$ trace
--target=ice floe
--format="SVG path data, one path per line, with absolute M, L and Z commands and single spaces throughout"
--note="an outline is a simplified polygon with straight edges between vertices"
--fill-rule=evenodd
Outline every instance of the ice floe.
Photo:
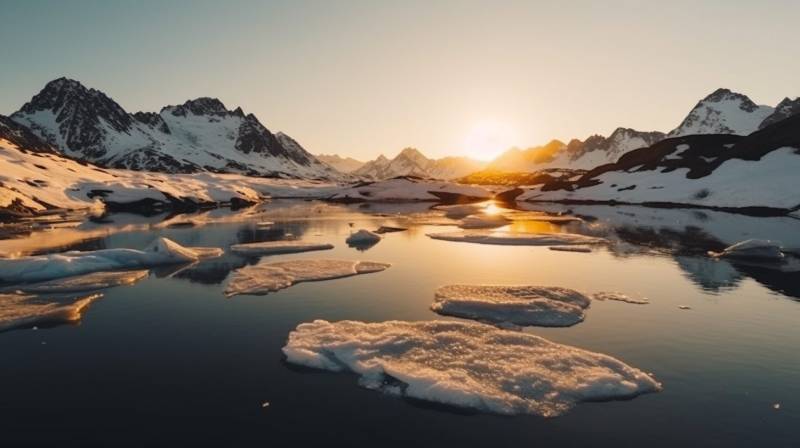
M 592 248 L 585 246 L 580 246 L 576 245 L 572 246 L 566 245 L 568 246 L 552 246 L 548 247 L 549 250 L 556 251 L 573 252 L 588 253 L 592 252 Z
M 324 259 L 317 260 L 311 259 L 301 259 L 277 262 L 271 262 L 262 261 L 254 265 L 246 266 L 235 271 L 232 276 L 225 291 L 228 297 L 241 294 L 261 295 L 287 288 L 297 283 L 303 282 L 329 280 L 363 274 L 378 272 L 388 268 L 390 264 L 367 261 Z
M 122 271 L 96 272 L 88 274 L 62 278 L 41 282 L 12 286 L 13 289 L 24 293 L 41 294 L 61 294 L 87 292 L 119 286 L 132 285 L 148 276 L 148 270 L 138 270 L 134 271 Z
M 458 242 L 465 242 L 483 244 L 506 245 L 549 246 L 558 245 L 577 245 L 600 244 L 608 243 L 608 240 L 598 237 L 594 237 L 577 234 L 559 233 L 540 233 L 508 232 L 481 230 L 474 230 L 470 231 L 459 231 L 427 234 L 427 236 L 434 239 Z
M 205 258 L 220 256 L 224 252 L 219 248 L 185 247 L 166 238 L 159 238 L 143 250 L 127 249 L 105 249 L 94 251 L 73 251 L 62 253 L 7 259 L 0 259 L 0 282 L 9 283 L 35 282 L 101 271 L 142 268 L 161 265 L 193 262 Z
M 93 294 L 77 298 L 73 297 L 66 298 L 50 296 L 40 297 L 32 295 L 18 293 L 0 294 L 0 332 L 16 328 L 36 325 L 72 322 L 80 320 L 82 311 L 94 301 L 100 298 L 103 294 Z
M 485 208 L 485 204 L 458 204 L 454 205 L 442 205 L 434 207 L 435 210 L 440 210 L 444 212 L 445 217 L 455 219 L 460 219 L 483 211 Z
M 528 333 L 502 330 L 486 324 L 446 321 L 364 323 L 353 321 L 330 322 L 318 320 L 300 325 L 290 335 L 283 350 L 288 362 L 309 367 L 334 371 L 351 371 L 359 375 L 362 386 L 395 395 L 498 414 L 533 414 L 548 417 L 562 415 L 579 402 L 630 398 L 644 393 L 660 391 L 661 385 L 646 373 L 610 356 L 552 342 Z
M 768 240 L 750 239 L 735 244 L 728 247 L 721 252 L 717 253 L 712 252 L 711 255 L 717 257 L 739 258 L 748 259 L 773 260 L 783 260 L 784 256 L 780 242 Z
M 466 229 L 477 229 L 501 227 L 510 224 L 511 220 L 500 214 L 475 214 L 463 218 L 459 224 L 459 227 Z
M 253 243 L 231 245 L 231 251 L 238 254 L 256 256 L 295 253 L 311 251 L 328 250 L 334 247 L 332 244 L 322 243 L 314 243 L 299 241 L 290 241 L 283 240 L 279 241 L 272 241 Z
M 557 287 L 525 286 L 465 285 L 449 285 L 437 289 L 431 309 L 439 314 L 479 320 L 499 324 L 510 324 L 524 326 L 562 327 L 574 325 L 584 320 L 584 309 L 590 305 L 591 301 L 586 295 L 570 289 Z
M 603 301 L 619 301 L 634 304 L 649 304 L 649 299 L 642 297 L 633 297 L 622 293 L 616 292 L 600 292 L 591 295 L 592 300 Z

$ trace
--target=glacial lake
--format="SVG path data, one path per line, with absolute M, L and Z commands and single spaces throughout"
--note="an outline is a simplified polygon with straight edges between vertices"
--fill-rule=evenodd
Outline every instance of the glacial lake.
M 75 249 L 142 248 L 161 235 L 187 246 L 214 246 L 226 249 L 225 255 L 195 265 L 152 269 L 149 277 L 133 285 L 111 288 L 84 313 L 80 323 L 0 332 L 0 438 L 3 446 L 289 446 L 502 446 L 793 447 L 800 441 L 800 277 L 790 261 L 781 266 L 713 260 L 706 252 L 749 237 L 783 240 L 785 247 L 800 248 L 800 220 L 789 218 L 757 218 L 711 211 L 597 206 L 526 205 L 531 211 L 566 212 L 584 221 L 565 225 L 526 219 L 514 220 L 510 229 L 533 232 L 578 232 L 615 238 L 616 244 L 587 253 L 557 252 L 544 247 L 487 245 L 433 240 L 425 234 L 457 229 L 429 204 L 339 205 L 301 201 L 275 201 L 247 211 L 220 210 L 171 218 L 119 214 L 69 225 L 42 225 L 31 233 L 0 241 L 2 254 L 35 254 Z M 655 376 L 664 390 L 623 401 L 581 403 L 561 417 L 497 416 L 412 401 L 359 387 L 357 375 L 299 368 L 285 362 L 281 349 L 296 325 L 317 319 L 370 321 L 448 319 L 429 310 L 436 287 L 453 283 L 522 284 L 561 286 L 588 292 L 615 291 L 649 299 L 647 306 L 608 301 L 592 303 L 584 322 L 568 328 L 529 327 L 524 330 L 551 340 L 610 355 Z M 256 261 L 227 251 L 232 244 L 290 238 L 335 244 L 334 250 L 271 256 L 275 260 L 338 258 L 392 263 L 387 271 L 329 281 L 302 283 L 269 295 L 225 297 L 223 293 L 231 271 Z M 358 228 L 375 229 L 382 225 L 408 227 L 406 231 L 385 234 L 383 240 L 364 251 L 346 246 L 345 237 Z

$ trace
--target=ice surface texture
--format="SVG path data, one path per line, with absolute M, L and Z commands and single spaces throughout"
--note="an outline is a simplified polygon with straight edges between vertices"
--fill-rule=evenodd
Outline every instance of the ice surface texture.
M 660 390 L 660 384 L 649 375 L 609 356 L 555 343 L 528 333 L 503 330 L 486 324 L 446 321 L 364 323 L 355 321 L 330 322 L 318 320 L 300 325 L 289 336 L 283 351 L 289 362 L 309 367 L 334 371 L 351 371 L 361 376 L 360 384 L 365 387 L 407 397 L 498 414 L 533 414 L 548 417 L 561 415 L 579 402 L 628 398 Z
M 250 294 L 261 295 L 287 288 L 297 283 L 312 281 L 319 281 L 347 277 L 362 274 L 378 272 L 388 268 L 390 264 L 365 261 L 324 259 L 320 260 L 305 259 L 269 263 L 262 261 L 255 265 L 243 267 L 234 272 L 225 292 L 228 297 L 241 294 Z
M 11 294 L 0 294 L 0 332 L 16 328 L 43 324 L 72 322 L 80 320 L 82 311 L 94 301 L 100 298 L 103 294 L 93 294 L 77 298 L 71 297 L 39 297 L 31 295 L 15 293 Z
M 265 255 L 284 254 L 333 249 L 334 245 L 330 244 L 313 243 L 298 241 L 269 241 L 265 242 L 232 245 L 231 250 L 236 253 L 243 255 Z

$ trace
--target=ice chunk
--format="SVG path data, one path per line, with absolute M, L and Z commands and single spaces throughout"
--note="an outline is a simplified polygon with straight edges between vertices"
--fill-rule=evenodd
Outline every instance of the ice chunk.
M 346 244 L 372 244 L 376 243 L 381 240 L 382 236 L 378 234 L 365 229 L 361 229 L 356 232 L 350 235 L 346 240 Z
M 334 245 L 297 241 L 269 241 L 265 242 L 232 245 L 231 250 L 235 253 L 246 255 L 268 255 L 294 253 L 313 251 L 326 250 L 333 249 Z
M 93 291 L 119 286 L 127 285 L 131 285 L 147 277 L 148 275 L 148 270 L 138 270 L 134 271 L 122 271 L 98 272 L 82 275 L 29 284 L 12 286 L 15 289 L 25 293 L 40 294 L 56 294 L 75 293 Z
M 632 297 L 622 293 L 616 292 L 600 292 L 591 295 L 592 300 L 603 301 L 611 300 L 612 301 L 619 301 L 634 304 L 649 304 L 649 300 L 643 297 L 641 298 Z
M 784 256 L 780 243 L 775 241 L 754 239 L 750 239 L 735 244 L 726 248 L 720 253 L 716 253 L 712 252 L 711 255 L 716 257 L 745 258 L 767 260 L 783 260 Z
M 561 327 L 574 325 L 584 320 L 584 311 L 591 303 L 589 297 L 571 289 L 556 287 L 526 286 L 462 285 L 449 285 L 439 288 L 435 293 L 435 299 L 430 309 L 440 314 L 479 320 L 502 325 L 511 324 L 525 326 Z
M 485 209 L 485 204 L 457 204 L 455 205 L 443 205 L 434 207 L 434 209 L 444 211 L 445 217 L 456 219 L 461 219 L 473 214 L 479 213 Z
M 466 229 L 472 229 L 493 228 L 507 225 L 512 221 L 500 214 L 491 215 L 485 214 L 477 214 L 468 216 L 462 219 L 459 225 L 459 227 Z
M 477 243 L 482 244 L 507 245 L 550 246 L 554 245 L 576 245 L 599 244 L 609 243 L 607 239 L 576 234 L 560 233 L 536 233 L 514 232 L 503 232 L 483 230 L 475 230 L 471 231 L 459 231 L 427 234 L 430 238 L 448 241 Z
M 301 259 L 271 263 L 262 261 L 257 264 L 235 270 L 225 292 L 228 297 L 240 294 L 250 294 L 261 295 L 287 288 L 299 282 L 319 281 L 377 272 L 384 270 L 390 266 L 389 264 L 366 261 L 326 259 L 318 260 Z
M 96 272 L 149 267 L 160 265 L 193 262 L 205 258 L 219 256 L 224 252 L 218 248 L 184 247 L 166 238 L 159 238 L 143 250 L 127 249 L 106 249 L 94 251 L 72 251 L 64 253 L 24 257 L 13 259 L 0 259 L 0 282 L 9 283 L 35 282 Z
M 554 251 L 577 252 L 584 253 L 588 253 L 592 252 L 592 248 L 585 246 L 580 246 L 574 245 L 576 246 L 551 246 L 547 249 Z
M 0 332 L 16 328 L 36 325 L 72 322 L 80 320 L 82 311 L 94 301 L 100 298 L 103 294 L 94 294 L 77 298 L 72 297 L 68 298 L 60 297 L 38 297 L 31 294 L 0 294 Z
M 363 323 L 355 321 L 330 322 L 319 320 L 299 325 L 289 336 L 283 351 L 289 362 L 309 367 L 334 371 L 351 371 L 361 376 L 359 383 L 365 387 L 412 398 L 499 414 L 532 414 L 549 417 L 561 415 L 579 402 L 630 398 L 640 394 L 661 390 L 660 384 L 646 373 L 610 356 L 552 342 L 528 333 L 504 330 L 480 323 L 445 321 Z

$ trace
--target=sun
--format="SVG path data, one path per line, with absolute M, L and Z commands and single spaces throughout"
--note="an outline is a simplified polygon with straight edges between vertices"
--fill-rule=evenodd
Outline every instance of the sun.
M 466 155 L 472 158 L 485 161 L 490 161 L 515 144 L 516 135 L 512 127 L 504 123 L 497 121 L 486 120 L 477 123 L 466 133 L 464 140 L 464 150 Z

